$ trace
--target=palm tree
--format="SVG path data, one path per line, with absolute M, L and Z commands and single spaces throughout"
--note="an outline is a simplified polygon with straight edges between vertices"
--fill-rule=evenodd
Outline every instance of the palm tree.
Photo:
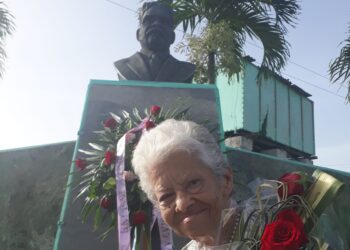
M 14 29 L 13 17 L 8 11 L 3 1 L 0 1 L 0 79 L 3 75 L 4 69 L 4 62 L 6 58 L 5 46 L 5 42 L 6 36 L 12 34 L 12 33 Z
M 295 23 L 300 7 L 297 0 L 174 0 L 172 4 L 175 11 L 175 17 L 178 22 L 183 24 L 183 28 L 185 32 L 190 28 L 191 36 L 187 39 L 189 47 L 188 52 L 189 58 L 197 64 L 197 68 L 202 69 L 202 74 L 208 74 L 202 80 L 206 78 L 211 83 L 215 83 L 215 77 L 219 70 L 225 72 L 231 77 L 242 70 L 243 65 L 244 53 L 243 49 L 247 36 L 254 39 L 259 39 L 263 45 L 264 51 L 261 68 L 270 71 L 278 72 L 284 67 L 289 56 L 289 44 L 285 38 L 287 31 L 287 25 L 294 27 Z M 198 37 L 193 35 L 196 28 L 201 26 L 203 28 L 201 33 Z M 197 45 L 202 49 L 190 50 Z M 185 47 L 180 45 L 180 49 Z
M 343 46 L 340 52 L 340 54 L 334 61 L 330 63 L 329 71 L 331 79 L 332 82 L 335 83 L 339 81 L 343 82 L 341 83 L 347 85 L 348 90 L 346 98 L 347 102 L 350 102 L 350 25 L 349 23 L 348 32 L 349 37 L 343 41 Z

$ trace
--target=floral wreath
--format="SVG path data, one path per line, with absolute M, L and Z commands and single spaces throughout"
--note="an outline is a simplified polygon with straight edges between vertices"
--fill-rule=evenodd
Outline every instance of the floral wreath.
M 170 118 L 181 120 L 186 119 L 188 114 L 189 108 L 185 108 L 182 110 L 169 110 L 165 112 L 160 106 L 154 105 L 144 111 L 146 118 L 142 118 L 139 111 L 134 107 L 132 114 L 122 110 L 121 116 L 111 113 L 109 118 L 102 123 L 103 130 L 93 132 L 99 136 L 99 143 L 88 143 L 91 149 L 87 150 L 83 149 L 78 150 L 86 156 L 74 160 L 77 170 L 85 172 L 81 177 L 79 186 L 80 190 L 76 198 L 82 197 L 86 198 L 80 214 L 84 223 L 90 215 L 94 217 L 93 230 L 96 230 L 101 227 L 103 221 L 109 220 L 108 227 L 99 237 L 103 240 L 115 229 L 118 222 L 119 244 L 119 249 L 151 249 L 151 231 L 157 220 L 159 229 L 163 234 L 158 235 L 161 239 L 162 249 L 170 248 L 171 244 L 171 233 L 160 217 L 159 212 L 155 210 L 145 194 L 139 186 L 139 181 L 131 166 L 132 153 L 142 134 L 151 129 L 163 121 Z M 122 234 L 120 231 L 128 231 Z M 119 186 L 120 182 L 124 185 Z

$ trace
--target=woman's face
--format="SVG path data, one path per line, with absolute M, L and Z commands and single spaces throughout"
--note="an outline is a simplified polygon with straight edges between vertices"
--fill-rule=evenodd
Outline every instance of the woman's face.
M 206 165 L 194 156 L 184 152 L 175 152 L 163 161 L 154 165 L 151 175 L 151 179 L 154 184 L 157 203 L 160 209 L 164 221 L 178 234 L 199 241 L 207 243 L 208 239 L 213 240 L 216 236 L 221 216 L 221 211 L 228 206 L 230 195 L 232 191 L 232 175 L 229 170 L 222 178 L 218 178 Z

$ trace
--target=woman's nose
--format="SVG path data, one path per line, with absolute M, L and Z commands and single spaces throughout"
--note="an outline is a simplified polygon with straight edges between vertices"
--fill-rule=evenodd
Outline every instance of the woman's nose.
M 178 212 L 188 212 L 188 211 L 194 202 L 190 194 L 182 192 L 179 192 L 176 197 L 176 204 L 175 211 Z

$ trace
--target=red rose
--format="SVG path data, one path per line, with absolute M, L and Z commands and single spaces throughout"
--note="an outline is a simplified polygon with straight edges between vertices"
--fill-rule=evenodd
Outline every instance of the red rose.
M 155 123 L 149 120 L 147 120 L 144 125 L 144 127 L 147 131 L 148 130 L 155 127 Z
M 308 242 L 307 237 L 304 231 L 304 226 L 301 219 L 297 213 L 291 209 L 287 209 L 289 210 L 284 210 L 279 213 L 275 221 L 267 225 L 266 226 L 261 239 L 261 246 L 260 250 L 298 250 L 302 246 Z
M 107 197 L 103 197 L 100 201 L 100 206 L 105 209 L 110 209 L 112 205 L 112 200 Z
M 112 118 L 110 118 L 105 121 L 104 122 L 104 127 L 112 129 L 115 129 L 117 125 L 117 123 L 115 119 L 111 117 Z
M 152 105 L 154 106 L 151 106 L 150 111 L 151 114 L 155 116 L 156 116 L 160 113 L 161 109 L 161 107 L 156 105 Z
M 82 171 L 83 170 L 86 168 L 87 164 L 86 160 L 84 159 L 79 158 L 79 160 L 78 158 L 75 162 L 76 169 L 77 168 Z
M 287 186 L 287 197 L 291 196 L 292 195 L 301 195 L 303 194 L 305 189 L 304 187 L 306 184 L 306 179 L 307 179 L 306 175 L 300 172 L 292 172 L 294 173 L 289 173 L 285 174 L 279 178 L 279 181 L 283 182 L 288 185 Z M 280 187 L 278 190 L 279 197 L 283 198 L 283 187 Z
M 143 211 L 135 211 L 137 212 L 133 213 L 132 218 L 132 224 L 134 225 L 138 225 L 145 224 L 147 219 L 147 216 L 145 212 Z
M 110 165 L 114 163 L 116 159 L 115 153 L 113 151 L 109 151 L 109 150 L 105 152 L 105 156 L 104 165 Z

